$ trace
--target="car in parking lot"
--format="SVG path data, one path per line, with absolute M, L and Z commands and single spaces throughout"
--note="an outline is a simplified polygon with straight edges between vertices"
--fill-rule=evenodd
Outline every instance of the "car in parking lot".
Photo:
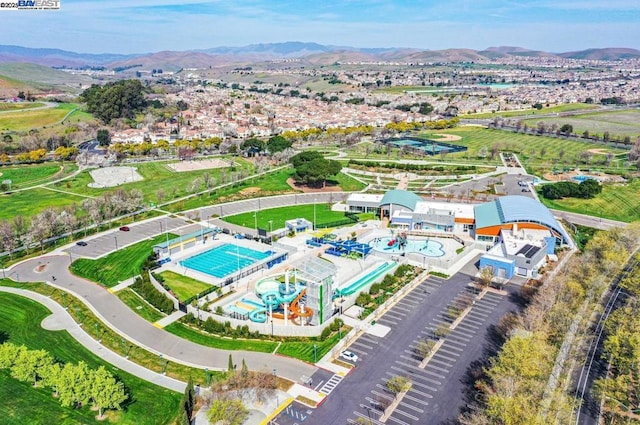
M 130 231 L 130 228 L 127 226 L 123 226 L 118 229 L 121 231 L 127 232 Z
M 87 242 L 83 241 L 80 241 L 76 242 L 76 245 L 81 246 L 86 246 L 88 245 Z
M 354 353 L 350 351 L 346 350 L 345 350 L 341 352 L 340 357 L 341 358 L 348 361 L 357 362 L 358 358 L 358 356 Z

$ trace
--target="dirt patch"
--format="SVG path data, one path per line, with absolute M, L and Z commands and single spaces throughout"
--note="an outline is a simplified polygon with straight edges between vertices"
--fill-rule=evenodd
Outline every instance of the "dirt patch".
M 547 173 L 542 176 L 545 180 L 557 182 L 562 181 L 568 181 L 578 183 L 578 181 L 573 177 L 580 176 L 584 176 L 592 178 L 600 182 L 613 183 L 625 183 L 626 181 L 623 177 L 616 175 L 612 175 L 598 172 L 594 173 L 584 173 L 578 170 L 573 170 L 568 172 L 552 174 L 554 173 Z
M 594 149 L 590 149 L 587 151 L 594 154 L 598 154 L 605 155 L 611 152 L 605 149 L 595 148 Z
M 458 141 L 462 139 L 462 137 L 457 135 L 449 134 L 433 134 L 439 137 L 436 141 L 447 142 L 449 142 Z
M 261 188 L 257 187 L 249 187 L 240 191 L 240 194 L 245 195 L 253 195 L 260 192 L 261 190 Z
M 100 168 L 90 171 L 90 174 L 94 181 L 93 183 L 89 183 L 88 186 L 94 188 L 115 187 L 127 183 L 139 181 L 143 180 L 143 177 L 137 172 L 135 167 L 123 166 L 118 166 L 114 167 L 110 167 Z
M 183 161 L 166 165 L 173 170 L 177 172 L 182 172 L 204 170 L 209 169 L 229 167 L 231 165 L 229 161 L 221 160 L 223 159 L 212 159 L 193 161 Z
M 47 267 L 47 265 L 45 264 L 41 264 L 36 267 L 35 267 L 34 271 L 38 273 L 41 273 L 45 271 Z
M 305 193 L 320 192 L 338 192 L 342 191 L 339 185 L 335 184 L 328 184 L 324 187 L 310 187 L 306 185 L 297 184 L 292 177 L 287 180 L 287 184 L 292 188 L 296 190 L 301 191 Z

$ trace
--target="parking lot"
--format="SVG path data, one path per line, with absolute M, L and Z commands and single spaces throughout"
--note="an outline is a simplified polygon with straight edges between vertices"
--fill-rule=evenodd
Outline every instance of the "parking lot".
M 103 233 L 96 237 L 92 237 L 84 240 L 86 246 L 73 245 L 65 250 L 74 259 L 81 257 L 93 259 L 98 258 L 110 252 L 155 236 L 167 232 L 165 231 L 176 233 L 177 229 L 187 225 L 186 221 L 180 218 L 172 217 L 164 217 L 130 225 L 128 227 L 130 231 L 123 231 L 116 229 L 107 233 Z M 181 233 L 185 234 L 189 232 L 191 228 L 183 228 Z M 197 226 L 193 227 L 194 231 Z
M 431 277 L 420 284 L 379 319 L 377 323 L 389 327 L 391 331 L 382 338 L 365 332 L 347 348 L 360 357 L 354 370 L 341 381 L 324 403 L 307 417 L 305 424 L 341 424 L 354 423 L 360 418 L 377 425 L 385 405 L 391 402 L 393 396 L 386 387 L 386 381 L 395 376 L 406 376 L 412 381 L 412 387 L 386 423 L 402 424 L 436 424 L 455 419 L 460 407 L 464 405 L 462 379 L 470 364 L 481 357 L 489 326 L 498 322 L 505 312 L 516 309 L 509 297 L 490 293 L 473 304 L 471 311 L 446 338 L 444 343 L 423 370 L 418 367 L 421 361 L 415 353 L 416 344 L 423 339 L 435 339 L 433 332 L 441 323 L 451 324 L 452 320 L 447 313 L 447 308 L 453 300 L 465 295 L 472 296 L 478 291 L 469 286 L 470 277 L 460 273 L 447 280 Z M 281 424 L 279 415 L 273 423 Z

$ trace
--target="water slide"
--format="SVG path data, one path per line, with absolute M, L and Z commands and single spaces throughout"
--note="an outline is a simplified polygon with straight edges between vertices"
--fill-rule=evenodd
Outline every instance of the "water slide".
M 250 311 L 249 316 L 250 320 L 259 323 L 264 323 L 267 321 L 268 311 L 271 310 L 274 318 L 284 318 L 284 314 L 280 313 L 273 313 L 273 310 L 277 309 L 283 304 L 289 304 L 289 310 L 288 319 L 292 319 L 298 317 L 311 317 L 314 311 L 306 307 L 303 312 L 300 308 L 300 301 L 306 293 L 306 288 L 295 289 L 290 293 L 285 292 L 287 286 L 281 286 L 280 282 L 273 280 L 265 280 L 256 284 L 256 294 L 260 296 L 265 306 L 256 308 Z
M 396 262 L 385 262 L 377 267 L 372 271 L 361 277 L 355 281 L 344 287 L 340 288 L 336 290 L 337 297 L 343 296 L 347 296 L 359 291 L 365 286 L 371 283 L 396 266 Z

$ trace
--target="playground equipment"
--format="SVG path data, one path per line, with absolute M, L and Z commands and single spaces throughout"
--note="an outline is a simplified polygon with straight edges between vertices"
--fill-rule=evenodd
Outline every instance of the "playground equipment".
M 292 286 L 289 280 L 289 269 L 285 273 L 285 283 L 283 284 L 271 277 L 265 279 L 257 282 L 255 286 L 255 293 L 262 300 L 263 305 L 252 309 L 249 313 L 249 319 L 258 323 L 265 323 L 269 315 L 273 318 L 285 319 L 285 325 L 287 320 L 293 320 L 297 318 L 303 318 L 310 319 L 313 315 L 314 311 L 306 306 L 303 300 L 306 294 L 306 289 L 297 282 Z
M 407 245 L 407 236 L 405 232 L 403 232 L 398 234 L 395 238 L 392 237 L 387 244 L 387 246 L 385 249 L 399 248 L 397 249 L 403 250 Z

